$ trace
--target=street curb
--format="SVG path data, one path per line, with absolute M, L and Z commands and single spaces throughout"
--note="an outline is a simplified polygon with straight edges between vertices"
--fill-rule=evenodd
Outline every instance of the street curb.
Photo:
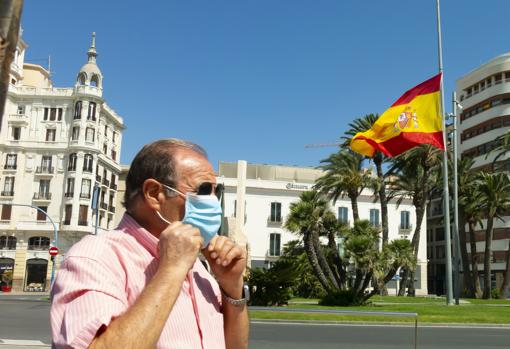
M 271 323 L 307 324 L 330 325 L 348 325 L 371 326 L 383 326 L 406 327 L 414 327 L 414 322 L 384 322 L 348 321 L 330 321 L 298 320 L 268 319 L 250 318 L 250 322 Z M 476 324 L 471 323 L 466 324 L 464 323 L 435 323 L 419 322 L 418 320 L 418 327 L 425 328 L 425 327 L 430 328 L 438 327 L 443 328 L 487 328 L 510 329 L 510 324 Z

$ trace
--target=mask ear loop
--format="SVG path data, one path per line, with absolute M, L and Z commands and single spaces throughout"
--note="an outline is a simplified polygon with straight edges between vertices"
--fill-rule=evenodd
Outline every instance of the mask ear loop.
M 173 223 L 169 221 L 163 217 L 159 211 L 155 211 L 156 214 L 161 220 L 169 225 Z

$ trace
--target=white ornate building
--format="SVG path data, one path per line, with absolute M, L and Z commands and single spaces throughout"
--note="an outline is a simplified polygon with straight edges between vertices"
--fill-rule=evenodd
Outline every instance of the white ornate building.
M 13 273 L 13 289 L 17 291 L 36 291 L 47 290 L 52 266 L 48 251 L 50 244 L 60 248 L 58 259 L 74 243 L 86 234 L 93 233 L 96 220 L 91 204 L 94 186 L 100 186 L 99 205 L 99 228 L 112 228 L 116 206 L 118 177 L 121 169 L 119 161 L 124 124 L 122 118 L 111 109 L 103 98 L 103 76 L 96 62 L 95 34 L 93 34 L 92 44 L 87 53 L 88 59 L 78 72 L 75 85 L 67 88 L 53 87 L 49 71 L 39 65 L 24 63 L 26 44 L 20 40 L 11 69 L 11 81 L 0 131 L 0 271 L 4 283 Z M 58 227 L 58 241 L 54 235 L 53 226 L 43 213 L 34 208 L 16 205 L 35 206 L 48 214 Z

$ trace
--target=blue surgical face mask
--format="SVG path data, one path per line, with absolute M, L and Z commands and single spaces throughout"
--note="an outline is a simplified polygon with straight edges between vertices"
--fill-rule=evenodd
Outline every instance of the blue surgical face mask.
M 173 188 L 163 184 L 164 187 L 185 197 L 185 214 L 182 222 L 188 224 L 192 225 L 199 229 L 200 233 L 204 240 L 204 248 L 208 245 L 210 241 L 217 233 L 221 225 L 222 217 L 222 212 L 220 202 L 216 196 L 210 195 L 197 195 L 190 193 L 184 194 Z M 172 224 L 167 220 L 156 210 L 156 213 L 165 223 Z

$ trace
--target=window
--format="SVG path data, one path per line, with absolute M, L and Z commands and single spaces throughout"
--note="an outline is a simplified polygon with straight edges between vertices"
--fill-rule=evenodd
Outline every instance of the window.
M 11 218 L 12 206 L 10 205 L 2 205 L 1 220 L 6 221 L 10 220 Z
M 115 174 L 112 173 L 111 176 L 111 185 L 112 187 L 116 185 L 116 178 Z
M 86 130 L 86 141 L 89 142 L 94 142 L 95 130 L 92 128 L 87 127 Z
M 76 126 L 72 128 L 72 139 L 73 141 L 77 141 L 79 139 L 80 127 Z
M 14 187 L 15 177 L 11 176 L 7 176 L 6 178 L 5 176 L 4 187 L 4 191 L 3 196 L 13 196 L 14 194 Z
M 280 222 L 282 221 L 281 216 L 281 203 L 277 202 L 273 202 L 271 203 L 270 222 Z
M 6 156 L 6 160 L 5 169 L 16 169 L 17 167 L 17 154 L 7 154 Z
M 68 178 L 66 182 L 65 198 L 66 197 L 73 197 L 74 191 L 75 182 L 75 178 Z
M 20 115 L 24 115 L 25 113 L 25 106 L 21 105 L 20 104 L 17 108 L 17 114 Z
M 43 120 L 46 121 L 48 120 L 49 116 L 49 108 L 44 108 L 44 115 Z
M 82 103 L 81 101 L 77 101 L 75 105 L 74 115 L 74 119 L 81 119 L 81 115 Z
M 50 241 L 51 240 L 47 237 L 43 237 L 37 236 L 39 237 L 31 237 L 29 240 L 28 245 L 28 249 L 31 250 L 45 250 L 49 249 Z
M 55 121 L 57 117 L 57 108 L 50 108 L 50 116 L 49 120 L 51 121 Z
M 338 220 L 340 223 L 347 224 L 349 223 L 348 218 L 348 208 L 346 207 L 339 207 L 338 210 Z
M 88 109 L 87 120 L 91 120 L 95 121 L 96 119 L 96 103 L 94 102 L 90 102 L 89 105 Z
M 57 120 L 60 121 L 62 121 L 63 109 L 61 108 L 57 108 L 57 112 L 58 112 L 57 116 Z
M 103 146 L 103 152 L 106 156 L 107 152 L 107 143 L 104 143 Z
M 112 142 L 115 143 L 116 139 L 117 132 L 116 134 L 116 132 L 112 132 Z
M 76 171 L 77 158 L 77 154 L 75 153 L 71 153 L 69 156 L 68 171 Z
M 12 140 L 20 140 L 21 132 L 21 128 L 19 127 L 12 127 Z
M 41 173 L 53 173 L 52 162 L 52 156 L 42 156 L 41 163 Z
M 378 226 L 380 225 L 379 218 L 379 209 L 370 209 L 370 223 L 374 226 Z
M 89 179 L 82 179 L 82 183 L 81 188 L 80 198 L 90 198 L 91 182 L 91 180 Z
M 406 230 L 411 229 L 410 218 L 410 212 L 408 211 L 401 211 L 401 216 L 400 229 L 404 229 Z
M 13 236 L 0 236 L 0 250 L 15 250 L 16 248 L 16 246 L 17 238 Z
M 66 205 L 65 208 L 64 222 L 62 223 L 65 225 L 70 225 L 72 213 L 72 205 Z
M 46 132 L 46 140 L 47 142 L 51 142 L 55 141 L 56 135 L 56 129 L 47 129 Z
M 277 233 L 271 233 L 270 236 L 270 242 L 269 255 L 272 256 L 280 256 L 280 251 L 281 235 Z
M 108 138 L 107 133 L 108 135 L 108 127 L 105 123 L 104 132 L 104 137 L 107 138 Z
M 46 221 L 47 216 L 46 216 L 45 212 L 47 212 L 48 207 L 46 206 L 39 206 L 38 208 L 41 210 L 37 210 L 37 221 Z
M 89 225 L 88 224 L 87 220 L 88 212 L 88 206 L 86 205 L 80 205 L 79 212 L 79 214 L 78 225 L 85 226 Z
M 435 241 L 444 241 L 445 237 L 445 235 L 444 228 L 438 228 L 435 230 L 436 236 Z
M 48 199 L 50 198 L 50 180 L 40 180 L 39 185 L 39 198 L 43 198 Z
M 117 157 L 117 153 L 116 151 L 112 149 L 111 154 L 111 158 L 116 161 Z
M 83 171 L 86 172 L 92 172 L 93 164 L 93 156 L 90 154 L 85 154 L 84 158 Z

